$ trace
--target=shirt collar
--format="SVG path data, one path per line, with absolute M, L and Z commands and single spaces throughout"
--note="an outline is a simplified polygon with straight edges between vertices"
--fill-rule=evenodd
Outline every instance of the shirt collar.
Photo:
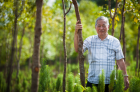
M 103 40 L 109 39 L 109 33 L 108 36 Z M 98 36 L 99 35 L 95 35 L 96 40 L 97 38 L 100 39 Z

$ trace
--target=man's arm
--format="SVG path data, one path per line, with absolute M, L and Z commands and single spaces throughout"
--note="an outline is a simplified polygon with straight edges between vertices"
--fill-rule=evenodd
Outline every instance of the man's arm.
M 82 24 L 78 24 L 79 20 L 78 22 L 77 20 L 75 28 L 74 41 L 74 47 L 76 52 L 78 53 L 78 42 L 79 44 L 78 31 L 80 29 L 82 29 Z
M 129 85 L 129 81 L 128 78 L 125 64 L 124 59 L 119 59 L 121 60 L 116 60 L 117 62 L 118 67 L 123 71 L 124 78 L 125 90 L 128 89 Z
M 124 59 L 119 59 L 121 60 L 116 60 L 117 62 L 117 64 L 121 70 L 122 70 L 124 75 L 127 75 L 126 68 L 125 64 Z

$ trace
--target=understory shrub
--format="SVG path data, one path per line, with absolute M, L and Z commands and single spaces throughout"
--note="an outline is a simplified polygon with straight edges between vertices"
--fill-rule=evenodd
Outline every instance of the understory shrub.
M 130 81 L 129 91 L 132 92 L 140 92 L 140 79 L 137 77 L 132 77 Z
M 115 71 L 114 69 L 111 73 L 110 78 L 109 91 L 109 92 L 113 92 L 114 85 L 115 81 Z
M 6 92 L 6 82 L 3 76 L 3 74 L 4 73 L 0 72 L 0 92 Z
M 76 84 L 74 87 L 74 92 L 83 92 L 83 86 L 79 84 Z
M 40 74 L 39 81 L 39 92 L 44 92 L 50 88 L 50 78 L 49 67 L 47 66 L 45 61 L 43 60 L 41 63 L 42 67 L 41 65 L 40 73 L 39 76 Z
M 117 70 L 117 77 L 116 81 L 115 90 L 112 92 L 124 92 L 124 78 L 121 70 Z
M 62 83 L 63 75 L 61 74 L 59 74 L 56 81 L 56 91 L 62 91 Z
M 100 76 L 99 77 L 99 82 L 98 91 L 100 92 L 104 92 L 105 88 L 105 79 L 104 70 L 102 70 L 102 72 Z
M 68 92 L 73 92 L 74 88 L 74 80 L 73 79 L 74 77 L 72 73 L 69 73 L 68 75 L 67 84 L 67 88 Z

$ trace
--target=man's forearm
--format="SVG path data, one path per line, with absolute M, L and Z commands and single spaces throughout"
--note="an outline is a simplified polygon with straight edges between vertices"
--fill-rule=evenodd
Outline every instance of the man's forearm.
M 127 74 L 125 63 L 123 59 L 119 59 L 121 60 L 116 60 L 117 62 L 117 64 L 121 70 L 122 70 L 124 75 L 128 75 Z

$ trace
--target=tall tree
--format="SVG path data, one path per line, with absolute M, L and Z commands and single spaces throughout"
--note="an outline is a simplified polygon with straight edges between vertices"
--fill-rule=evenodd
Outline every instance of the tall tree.
M 125 24 L 125 13 L 124 9 L 125 5 L 125 0 L 123 0 L 123 6 L 121 14 L 122 14 L 122 19 L 121 30 L 120 34 L 119 41 L 121 41 L 121 35 L 123 38 L 123 48 L 124 60 L 125 62 L 126 54 L 126 50 L 125 37 L 125 32 L 124 28 Z
M 140 68 L 139 55 L 139 44 L 140 32 L 140 25 L 138 28 L 138 37 L 137 42 L 136 55 L 136 69 L 139 69 L 140 72 Z
M 25 30 L 25 27 L 23 23 L 23 26 L 22 33 L 19 46 L 19 50 L 17 47 L 17 52 L 19 52 L 17 56 L 17 73 L 16 77 L 18 78 L 18 77 L 20 66 L 19 62 L 20 60 L 22 47 L 22 42 Z
M 122 15 L 122 24 L 121 29 L 123 36 L 123 48 L 124 60 L 125 62 L 126 54 L 126 47 L 125 34 L 125 28 L 124 30 L 125 22 L 125 17 L 124 10 L 125 4 L 125 0 L 123 0 L 123 4 Z
M 41 20 L 42 16 L 41 18 L 42 14 L 42 10 L 43 0 L 36 0 L 36 7 L 37 5 L 36 14 L 36 18 L 35 29 L 34 44 L 33 56 L 32 59 L 33 59 L 32 66 L 32 81 L 31 88 L 31 92 L 38 92 L 39 77 L 39 73 L 40 61 L 40 39 L 42 32 Z
M 10 92 L 10 90 L 11 78 L 13 69 L 12 66 L 14 60 L 15 50 L 15 45 L 17 41 L 17 20 L 18 18 L 21 14 L 23 9 L 24 1 L 25 0 L 22 1 L 22 5 L 21 10 L 18 14 L 18 10 L 19 6 L 18 8 L 19 1 L 18 0 L 14 0 L 14 8 L 15 6 L 14 10 L 15 8 L 14 12 L 15 18 L 14 19 L 14 23 L 13 36 L 11 49 L 11 53 L 8 65 L 7 69 L 8 67 L 7 72 L 7 90 L 6 88 L 7 92 Z
M 140 68 L 139 55 L 139 44 L 140 32 L 140 25 L 139 23 L 138 30 L 138 37 L 137 42 L 136 55 L 136 69 L 139 69 L 139 73 L 140 72 Z M 138 2 L 140 6 L 140 0 Z
M 85 76 L 84 63 L 84 56 L 82 51 L 83 45 L 82 31 L 82 29 L 79 29 L 78 32 L 78 37 L 79 41 L 78 46 L 79 47 L 78 50 L 79 66 L 80 70 L 80 78 L 82 86 L 85 87 Z M 79 24 L 81 24 L 81 21 L 79 12 L 78 5 L 76 0 L 72 0 L 75 8 L 75 10 L 77 21 L 79 20 Z
M 110 14 L 110 16 L 112 20 L 112 36 L 114 36 L 114 29 L 115 17 L 117 13 L 118 1 L 119 0 L 116 0 L 115 10 L 114 14 L 112 14 L 111 9 L 111 0 L 108 1 L 108 2 Z
M 67 61 L 67 57 L 66 44 L 65 38 L 66 36 L 66 14 L 70 11 L 72 3 L 71 3 L 69 8 L 67 12 L 65 12 L 65 4 L 64 0 L 62 0 L 63 8 L 64 21 L 64 25 L 63 36 L 63 40 L 64 54 L 64 66 L 63 79 L 63 92 L 65 92 L 66 80 L 66 73 Z

